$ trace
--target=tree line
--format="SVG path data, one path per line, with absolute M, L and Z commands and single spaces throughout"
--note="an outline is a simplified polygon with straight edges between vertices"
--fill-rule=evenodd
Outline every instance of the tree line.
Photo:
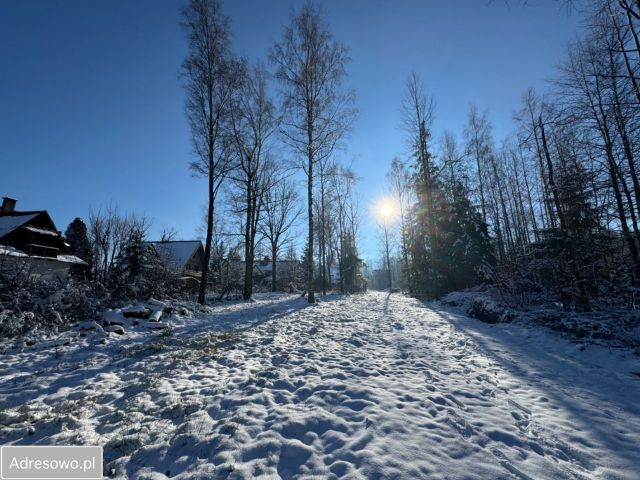
M 188 40 L 187 54 L 180 68 L 180 79 L 185 92 L 185 112 L 191 131 L 192 158 L 188 165 L 193 174 L 206 180 L 206 203 L 200 233 L 204 240 L 205 257 L 198 290 L 198 302 L 204 304 L 207 290 L 239 288 L 244 299 L 250 299 L 254 289 L 254 266 L 257 261 L 269 260 L 272 291 L 284 286 L 278 282 L 278 261 L 282 259 L 300 263 L 306 271 L 304 278 L 294 276 L 292 288 L 304 290 L 310 302 L 314 302 L 316 288 L 324 294 L 335 287 L 345 292 L 358 290 L 362 281 L 357 245 L 359 229 L 359 207 L 356 190 L 358 179 L 350 165 L 342 164 L 336 157 L 356 115 L 354 92 L 344 86 L 349 58 L 346 46 L 334 39 L 319 7 L 310 1 L 292 12 L 280 39 L 272 45 L 265 60 L 253 62 L 234 53 L 231 38 L 231 23 L 218 0 L 188 0 L 181 11 L 182 25 Z M 73 221 L 65 235 L 75 254 L 88 261 L 88 277 L 112 290 L 127 291 L 126 296 L 134 295 L 134 289 L 113 286 L 148 282 L 144 251 L 150 227 L 148 218 L 120 212 L 111 205 L 91 213 L 87 226 L 80 218 Z M 297 251 L 300 220 L 308 219 L 306 243 L 301 258 Z M 298 177 L 304 179 L 307 201 L 303 209 Z M 161 240 L 175 240 L 175 232 L 169 229 L 162 233 Z
M 514 117 L 514 132 L 497 145 L 488 113 L 471 104 L 461 142 L 449 131 L 436 143 L 431 135 L 434 104 L 417 75 L 409 76 L 402 116 L 412 157 L 405 161 L 395 159 L 386 178 L 399 203 L 401 284 L 414 294 L 434 297 L 482 282 L 493 286 L 509 303 L 524 304 L 548 301 L 560 302 L 565 309 L 589 310 L 596 303 L 635 305 L 640 277 L 639 231 L 640 211 L 640 185 L 637 171 L 640 110 L 640 42 L 639 37 L 640 3 L 623 0 L 599 0 L 587 5 L 585 35 L 570 45 L 548 91 L 526 91 Z
M 272 262 L 273 288 L 275 288 L 276 261 L 291 240 L 292 227 L 302 212 L 298 206 L 298 193 L 292 178 L 300 170 L 306 180 L 308 235 L 304 263 L 307 269 L 306 288 L 309 302 L 315 301 L 316 261 L 320 267 L 319 278 L 323 294 L 331 285 L 332 266 L 340 265 L 340 285 L 345 289 L 353 287 L 345 284 L 347 257 L 351 263 L 357 260 L 356 244 L 357 222 L 354 188 L 356 177 L 350 169 L 337 163 L 334 155 L 349 129 L 355 114 L 353 92 L 344 87 L 348 57 L 346 47 L 334 39 L 317 6 L 309 2 L 292 13 L 281 38 L 270 48 L 267 61 L 271 71 L 260 62 L 255 65 L 233 53 L 229 18 L 224 15 L 219 0 L 189 0 L 182 11 L 183 26 L 188 38 L 188 53 L 180 71 L 187 97 L 186 107 L 195 159 L 190 166 L 193 171 L 207 180 L 207 205 L 205 219 L 205 264 L 211 264 L 216 225 L 242 236 L 244 263 L 243 298 L 250 298 L 253 291 L 253 267 L 258 237 L 267 241 Z M 235 222 L 216 222 L 220 194 L 230 205 Z M 205 268 L 201 275 L 198 302 L 204 303 L 210 272 Z M 278 95 L 270 95 L 275 88 Z

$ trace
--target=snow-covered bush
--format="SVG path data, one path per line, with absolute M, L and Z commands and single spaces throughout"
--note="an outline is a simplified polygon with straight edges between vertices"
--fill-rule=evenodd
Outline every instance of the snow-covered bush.
M 490 324 L 511 322 L 514 319 L 515 315 L 503 306 L 494 302 L 490 298 L 481 297 L 479 298 L 475 298 L 467 310 L 467 313 L 474 318 Z
M 548 328 L 582 343 L 592 343 L 610 346 L 640 347 L 640 315 L 637 310 L 620 307 L 604 307 L 600 304 L 593 304 L 594 308 L 589 312 L 565 311 L 556 303 L 521 306 L 512 309 L 499 299 L 503 296 L 496 288 L 485 285 L 450 293 L 440 300 L 441 305 L 453 308 L 485 323 L 506 323 L 514 321 L 523 321 Z
M 450 293 L 441 299 L 441 303 L 445 305 L 458 308 L 462 310 L 470 316 L 486 323 L 507 323 L 513 321 L 516 317 L 515 312 L 494 299 L 489 291 L 480 287 L 476 287 L 468 289 Z
M 160 258 L 144 244 L 144 230 L 134 222 L 128 226 L 128 236 L 119 239 L 119 252 L 114 258 L 110 267 L 104 271 L 94 271 L 92 276 L 97 284 L 99 280 L 109 303 L 133 300 L 146 300 L 152 297 L 163 298 L 177 296 L 185 290 L 185 286 L 178 275 L 165 267 Z M 128 220 L 124 223 L 132 221 Z
M 180 296 L 184 292 L 185 288 L 183 281 L 175 274 L 161 267 L 155 267 L 146 268 L 139 274 L 134 277 L 129 276 L 126 271 L 115 271 L 110 274 L 107 279 L 104 286 L 110 302 L 116 302 L 128 300 L 146 300 L 150 298 L 163 298 Z
M 10 337 L 36 329 L 59 329 L 67 326 L 74 321 L 95 318 L 100 303 L 90 285 L 86 283 L 72 281 L 63 285 L 58 282 L 44 280 L 38 276 L 30 275 L 28 271 L 11 271 L 6 269 L 0 272 L 0 337 Z
M 0 270 L 0 337 L 11 337 L 37 329 L 57 330 L 68 327 L 73 322 L 98 318 L 98 310 L 103 307 L 134 301 L 143 301 L 152 298 L 175 298 L 184 295 L 184 284 L 178 276 L 157 265 L 147 265 L 136 277 L 131 277 L 125 269 L 114 268 L 106 278 L 104 283 L 96 279 L 72 278 L 66 283 L 45 280 L 41 276 L 33 275 L 27 270 Z

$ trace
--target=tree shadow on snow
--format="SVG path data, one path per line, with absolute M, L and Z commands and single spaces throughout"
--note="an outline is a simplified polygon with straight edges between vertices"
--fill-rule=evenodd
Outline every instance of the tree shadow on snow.
M 99 375 L 125 376 L 140 373 L 147 374 L 156 372 L 163 373 L 160 366 L 148 361 L 153 357 L 162 358 L 165 362 L 172 361 L 191 351 L 198 352 L 191 358 L 206 361 L 209 354 L 234 347 L 243 332 L 269 321 L 273 321 L 315 306 L 298 295 L 285 297 L 282 301 L 259 301 L 252 302 L 239 301 L 220 305 L 219 310 L 212 313 L 196 313 L 183 324 L 165 332 L 138 332 L 137 338 L 116 337 L 105 345 L 95 342 L 88 344 L 81 342 L 56 349 L 28 349 L 21 352 L 7 353 L 0 361 L 0 368 L 3 374 L 0 378 L 0 409 L 16 407 L 42 396 L 53 395 L 62 388 L 71 389 L 86 385 Z M 340 295 L 329 295 L 321 298 L 319 303 L 337 300 Z M 167 352 L 176 352 L 175 358 L 166 358 Z M 127 391 L 125 396 L 130 396 L 131 392 Z
M 635 444 L 632 439 L 625 438 L 625 433 L 610 427 L 608 420 L 620 415 L 623 424 L 627 420 L 637 420 L 640 410 L 637 401 L 640 396 L 640 382 L 624 378 L 609 369 L 584 363 L 578 347 L 548 331 L 533 330 L 529 332 L 520 326 L 505 324 L 490 325 L 464 315 L 448 311 L 435 310 L 429 304 L 423 303 L 425 307 L 469 337 L 479 352 L 493 361 L 522 383 L 520 389 L 531 388 L 542 393 L 549 402 L 539 406 L 546 409 L 555 404 L 558 410 L 570 413 L 571 418 L 579 421 L 575 426 L 578 431 L 582 430 L 591 432 L 595 438 L 626 463 L 640 467 L 639 445 Z M 532 342 L 529 333 L 537 337 Z M 554 425 L 545 425 L 552 430 Z M 544 345 L 541 340 L 547 340 Z

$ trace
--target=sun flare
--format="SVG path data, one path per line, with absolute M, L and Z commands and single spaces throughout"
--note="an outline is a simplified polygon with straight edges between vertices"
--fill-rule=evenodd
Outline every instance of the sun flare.
M 392 215 L 393 211 L 393 207 L 388 203 L 384 203 L 384 204 L 380 206 L 380 212 L 381 216 L 385 217 L 389 217 Z
M 380 221 L 387 222 L 391 221 L 395 215 L 397 210 L 394 203 L 392 199 L 388 198 L 382 198 L 378 203 L 375 208 L 375 215 Z

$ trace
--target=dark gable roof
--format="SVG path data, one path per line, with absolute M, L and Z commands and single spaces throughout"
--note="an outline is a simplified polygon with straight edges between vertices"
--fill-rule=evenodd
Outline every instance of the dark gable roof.
M 47 211 L 24 211 L 0 212 L 0 243 L 20 248 L 19 243 L 21 242 L 20 237 L 24 238 L 24 232 L 28 230 L 34 233 L 42 235 L 50 235 L 52 240 L 51 244 L 56 246 L 59 250 L 59 254 L 69 254 L 70 251 L 58 231 L 56 226 Z
M 4 214 L 0 215 L 0 240 L 7 235 L 26 224 L 31 220 L 37 217 L 38 213 L 22 212 L 18 215 L 10 215 Z
M 198 249 L 203 248 L 202 243 L 198 240 L 187 240 L 183 241 L 153 241 L 145 242 L 145 245 L 153 247 L 166 267 L 173 271 L 180 272 L 185 269 L 188 262 Z

